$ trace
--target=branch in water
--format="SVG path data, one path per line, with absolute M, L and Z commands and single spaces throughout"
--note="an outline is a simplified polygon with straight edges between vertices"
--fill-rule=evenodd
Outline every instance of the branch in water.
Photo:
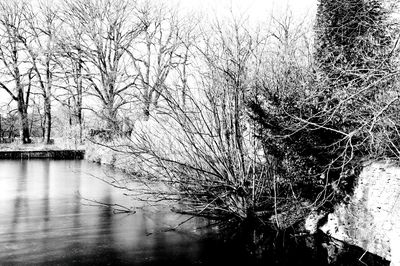
M 83 197 L 79 195 L 81 198 L 82 199 L 86 201 L 91 203 L 92 204 L 84 203 L 83 204 L 83 205 L 90 206 L 95 206 L 104 207 L 112 209 L 114 214 L 127 213 L 131 214 L 135 214 L 136 212 L 137 211 L 133 208 L 135 207 L 127 207 L 119 204 L 113 203 L 106 203 L 95 200 L 88 199 Z

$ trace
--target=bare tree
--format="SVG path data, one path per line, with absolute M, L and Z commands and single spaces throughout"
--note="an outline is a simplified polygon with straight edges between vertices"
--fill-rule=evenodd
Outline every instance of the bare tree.
M 171 190 L 157 192 L 160 196 L 170 199 L 173 194 L 182 204 L 179 212 L 215 217 L 227 217 L 242 220 L 271 212 L 271 178 L 260 156 L 251 148 L 255 140 L 254 135 L 246 117 L 244 97 L 252 84 L 255 63 L 258 47 L 263 42 L 257 32 L 250 32 L 244 27 L 245 20 L 230 21 L 228 25 L 216 22 L 211 29 L 205 30 L 190 52 L 197 56 L 192 56 L 202 67 L 190 69 L 199 72 L 190 74 L 198 76 L 197 83 L 186 83 L 185 101 L 175 97 L 170 97 L 169 91 L 173 88 L 163 88 L 159 96 L 166 105 L 164 112 L 152 116 L 151 120 L 139 123 L 132 135 L 132 139 L 124 145 L 111 146 L 111 148 L 131 155 L 142 173 L 164 181 Z M 183 47 L 184 55 L 188 47 Z
M 85 71 L 88 73 L 85 77 L 90 83 L 91 91 L 89 93 L 99 99 L 102 105 L 103 110 L 99 114 L 107 123 L 106 128 L 116 130 L 119 128 L 117 116 L 119 108 L 126 103 L 125 92 L 135 84 L 135 79 L 136 75 L 130 71 L 128 59 L 124 56 L 141 29 L 139 24 L 133 18 L 135 3 L 127 0 L 120 0 L 116 1 L 108 0 L 92 1 L 88 0 L 80 1 L 70 0 L 65 3 L 64 21 L 69 24 L 66 26 L 71 28 L 78 27 L 81 32 L 81 41 L 79 45 L 83 49 L 79 50 L 83 59 L 87 62 Z
M 175 95 L 174 92 L 170 92 L 173 96 L 178 98 L 183 109 L 187 108 L 186 107 L 187 94 L 189 93 L 189 83 L 195 79 L 195 75 L 192 74 L 197 72 L 194 69 L 196 65 L 195 60 L 197 56 L 196 50 L 196 46 L 197 42 L 201 39 L 200 29 L 199 25 L 200 19 L 193 14 L 191 14 L 187 17 L 179 18 L 180 23 L 179 28 L 180 30 L 179 34 L 179 38 L 181 42 L 176 52 L 175 51 L 176 57 L 180 59 L 175 68 L 176 74 L 173 79 L 172 86 L 176 88 Z
M 0 143 L 9 143 L 13 142 L 18 130 L 18 111 L 14 108 L 13 108 L 8 104 L 5 105 L 1 107 L 2 113 L 0 120 Z
M 52 114 L 51 109 L 52 93 L 54 79 L 54 75 L 56 72 L 56 40 L 57 30 L 60 24 L 57 20 L 57 15 L 56 8 L 48 3 L 41 3 L 38 13 L 35 13 L 31 7 L 30 11 L 24 13 L 24 18 L 28 24 L 24 32 L 24 34 L 19 36 L 20 42 L 24 45 L 27 52 L 39 87 L 44 100 L 44 106 L 45 128 L 43 138 L 45 143 L 50 144 L 51 142 Z
M 182 38 L 184 34 L 184 25 L 175 11 L 169 9 L 162 5 L 157 5 L 153 4 L 149 1 L 145 1 L 142 5 L 137 8 L 137 15 L 143 26 L 143 30 L 134 46 L 131 47 L 129 54 L 133 60 L 133 64 L 138 74 L 138 86 L 140 89 L 139 99 L 143 105 L 143 119 L 148 121 L 152 109 L 156 107 L 160 98 L 167 86 L 167 80 L 170 75 L 172 70 L 187 60 L 187 51 L 184 51 L 182 56 L 179 50 L 185 46 Z
M 84 78 L 90 74 L 85 70 L 88 70 L 87 64 L 89 63 L 84 59 L 83 44 L 83 32 L 79 23 L 72 21 L 67 22 L 63 21 L 63 30 L 61 35 L 59 35 L 64 37 L 56 39 L 59 49 L 59 57 L 56 59 L 61 69 L 60 76 L 60 83 L 58 85 L 62 90 L 57 97 L 58 101 L 68 108 L 70 117 L 69 122 L 70 126 L 78 125 L 79 129 L 79 142 L 83 142 L 83 98 L 85 89 L 91 82 Z M 61 16 L 61 19 L 67 19 Z M 69 27 L 65 25 L 69 23 Z
M 31 143 L 29 128 L 28 113 L 29 99 L 30 95 L 32 78 L 33 78 L 32 69 L 27 60 L 27 52 L 22 42 L 21 44 L 21 37 L 24 33 L 28 25 L 25 15 L 29 10 L 29 5 L 24 1 L 0 1 L 0 56 L 2 76 L 0 83 L 0 87 L 8 93 L 17 104 L 20 123 L 20 135 L 22 143 Z

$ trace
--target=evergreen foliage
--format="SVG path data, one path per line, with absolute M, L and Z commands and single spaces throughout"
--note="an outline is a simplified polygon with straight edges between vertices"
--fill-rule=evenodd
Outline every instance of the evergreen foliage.
M 387 9 L 380 0 L 320 0 L 318 9 L 316 27 L 315 25 L 316 38 L 315 47 L 316 45 L 315 59 L 318 64 L 319 69 L 331 80 L 344 84 L 359 79 L 361 74 L 367 74 L 375 79 L 383 76 L 392 69 L 393 52 L 392 39 L 393 26 L 390 21 L 390 10 Z
M 392 21 L 391 10 L 379 0 L 320 0 L 315 28 L 314 64 L 297 76 L 296 81 L 286 88 L 284 93 L 276 93 L 275 87 L 281 85 L 264 82 L 263 93 L 249 103 L 250 113 L 259 130 L 259 136 L 263 141 L 266 154 L 275 158 L 277 173 L 286 192 L 285 196 L 296 195 L 311 200 L 317 207 L 328 206 L 344 198 L 351 191 L 352 185 L 360 169 L 362 160 L 400 155 L 392 148 L 399 143 L 398 124 L 398 94 L 395 87 L 396 50 L 395 43 L 396 24 Z M 298 68 L 291 71 L 299 74 Z

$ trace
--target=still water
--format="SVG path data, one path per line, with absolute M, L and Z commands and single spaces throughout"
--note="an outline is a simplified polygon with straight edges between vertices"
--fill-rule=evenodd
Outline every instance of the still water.
M 268 234 L 263 243 L 258 236 L 248 236 L 252 240 L 226 241 L 218 236 L 205 219 L 192 219 L 175 230 L 171 230 L 189 217 L 172 213 L 167 206 L 149 206 L 147 202 L 139 201 L 100 180 L 110 176 L 115 179 L 123 178 L 122 174 L 114 172 L 98 165 L 83 161 L 43 160 L 0 160 L 0 265 L 238 265 L 299 265 L 326 264 L 326 252 L 322 249 L 306 248 L 293 238 L 278 238 L 274 233 Z M 119 204 L 136 209 L 135 214 L 114 214 L 110 208 L 93 206 L 86 199 L 109 204 Z M 261 246 L 255 246 L 257 238 Z M 281 244 L 284 248 L 275 248 Z M 357 258 L 351 261 L 359 262 Z
M 110 204 L 115 203 L 136 208 L 144 203 L 136 202 L 130 197 L 124 196 L 122 192 L 99 180 L 98 177 L 107 178 L 104 169 L 97 165 L 82 161 L 25 160 L 19 161 L 0 161 L 0 264 L 48 264 L 70 264 L 113 265 L 126 264 L 135 265 L 189 263 L 204 262 L 206 258 L 201 254 L 207 251 L 207 241 L 202 238 L 202 229 L 196 229 L 204 222 L 193 220 L 177 231 L 167 231 L 188 217 L 171 213 L 167 208 L 154 207 L 138 209 L 135 214 L 114 214 L 110 208 L 94 206 L 87 206 L 87 202 L 84 198 Z

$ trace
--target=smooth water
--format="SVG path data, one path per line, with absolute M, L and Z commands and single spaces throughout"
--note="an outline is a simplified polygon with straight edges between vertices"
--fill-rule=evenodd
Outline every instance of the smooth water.
M 124 195 L 124 191 L 115 188 L 100 180 L 121 179 L 123 175 L 101 166 L 83 161 L 45 160 L 0 160 L 0 265 L 238 265 L 301 265 L 326 264 L 326 252 L 313 243 L 308 248 L 304 241 L 291 237 L 279 238 L 276 234 L 253 235 L 234 241 L 220 239 L 206 220 L 194 218 L 173 230 L 177 225 L 191 217 L 171 212 L 168 206 L 152 206 L 147 202 L 138 200 L 131 196 Z M 135 214 L 114 214 L 112 208 L 97 206 L 86 199 L 92 200 L 106 204 L 119 204 L 136 209 Z M 349 265 L 358 265 L 356 257 Z M 140 195 L 141 188 L 139 183 L 136 190 Z
M 148 207 L 143 210 L 138 208 L 135 214 L 114 214 L 110 208 L 86 205 L 91 203 L 82 198 L 89 199 L 108 204 L 118 204 L 136 208 L 145 203 L 135 201 L 130 197 L 124 196 L 121 190 L 115 189 L 97 178 L 107 178 L 103 167 L 83 161 L 24 160 L 20 161 L 7 160 L 0 162 L 0 265 L 7 264 L 87 264 L 96 265 L 139 264 L 190 263 L 204 260 L 202 254 L 207 248 L 201 237 L 203 232 L 197 228 L 204 222 L 194 220 L 182 226 L 182 230 L 168 231 L 188 217 L 171 213 L 167 208 Z

